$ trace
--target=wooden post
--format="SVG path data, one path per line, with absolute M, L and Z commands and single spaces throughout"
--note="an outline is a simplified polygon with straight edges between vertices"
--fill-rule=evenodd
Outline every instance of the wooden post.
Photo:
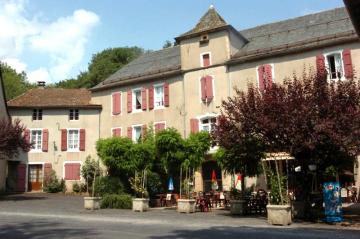
M 280 196 L 281 204 L 283 203 L 283 197 L 281 187 L 281 182 L 280 177 L 279 170 L 276 158 L 275 161 L 275 163 L 277 175 L 278 180 L 279 192 Z

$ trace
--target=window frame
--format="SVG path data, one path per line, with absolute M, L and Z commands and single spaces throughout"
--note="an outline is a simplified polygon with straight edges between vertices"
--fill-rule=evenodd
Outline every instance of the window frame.
M 199 126 L 198 131 L 201 132 L 202 130 L 202 120 L 207 119 L 214 118 L 216 121 L 217 117 L 221 114 L 213 113 L 207 113 L 204 115 L 202 115 L 195 118 L 199 121 L 198 126 Z M 218 150 L 219 146 L 217 145 L 213 145 L 215 146 L 211 146 L 208 152 L 209 153 L 214 153 Z M 211 129 L 210 127 L 210 132 L 208 130 L 209 134 L 211 131 Z
M 67 131 L 67 152 L 80 152 L 80 128 L 68 128 Z M 70 148 L 69 138 L 70 134 L 70 131 L 77 131 L 78 133 L 78 137 L 77 142 L 78 140 L 77 147 L 78 148 Z
M 41 128 L 33 128 L 28 130 L 30 130 L 30 143 L 32 143 L 32 132 L 35 131 L 39 131 L 40 133 L 40 146 L 39 150 L 38 148 L 32 148 L 31 146 L 30 152 L 34 153 L 38 152 L 42 152 L 43 136 L 43 129 Z M 38 141 L 36 138 L 36 142 Z M 38 145 L 37 143 L 34 145 Z
M 153 98 L 154 110 L 159 109 L 164 109 L 165 107 L 165 98 L 164 83 L 158 83 L 160 84 L 155 84 L 153 85 L 154 93 Z M 157 98 L 156 95 L 156 88 L 159 88 L 162 87 L 162 104 L 161 106 L 157 106 L 156 103 L 157 102 L 156 99 Z
M 74 109 L 69 109 L 69 121 L 79 121 L 80 115 L 80 110 L 78 109 L 72 108 Z M 73 111 L 73 119 L 71 119 L 71 111 Z M 76 111 L 77 113 L 77 120 L 76 117 Z
M 138 142 L 138 139 L 136 139 L 136 133 L 135 128 L 140 128 L 140 138 L 141 136 L 143 125 L 144 124 L 136 124 L 138 125 L 134 125 L 130 126 L 132 127 L 132 141 L 136 143 Z
M 132 92 L 132 113 L 141 112 L 142 112 L 142 95 L 141 88 L 135 88 L 131 90 Z M 141 96 L 140 104 L 140 108 L 138 109 L 136 109 L 136 96 L 135 92 L 140 92 L 140 98 Z
M 43 110 L 41 109 L 33 109 L 32 112 L 32 121 L 38 121 L 42 120 L 43 116 Z M 35 118 L 34 120 L 34 116 L 35 114 Z M 41 115 L 40 113 L 41 111 Z
M 208 67 L 212 66 L 212 57 L 211 52 L 204 52 L 200 54 L 200 66 L 203 67 Z M 204 66 L 203 57 L 205 55 L 209 55 L 209 66 Z
M 325 68 L 327 71 L 327 77 L 328 81 L 332 81 L 330 80 L 336 81 L 341 80 L 341 81 L 346 79 L 345 76 L 345 71 L 343 57 L 343 53 L 342 55 L 343 50 L 335 50 L 337 51 L 328 52 L 323 54 L 323 55 L 325 59 Z M 342 70 L 341 74 L 342 74 L 340 78 L 337 77 L 333 79 L 331 77 L 330 68 L 329 64 L 328 57 L 334 55 L 338 55 L 336 54 L 340 55 L 341 69 Z M 337 64 L 335 59 L 335 69 Z

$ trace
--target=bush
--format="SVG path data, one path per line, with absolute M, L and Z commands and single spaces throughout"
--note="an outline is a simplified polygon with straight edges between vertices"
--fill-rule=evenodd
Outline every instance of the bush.
M 58 179 L 54 170 L 52 170 L 49 177 L 44 181 L 44 191 L 50 193 L 65 192 L 66 188 L 65 186 L 65 182 L 62 178 L 61 180 Z
M 73 192 L 78 193 L 86 192 L 86 184 L 82 183 L 78 184 L 80 183 L 74 182 L 72 188 Z
M 115 177 L 106 176 L 104 177 L 96 178 L 95 185 L 95 194 L 99 196 L 103 196 L 109 194 L 121 194 L 124 192 L 124 188 L 123 184 L 120 180 L 119 178 Z
M 132 207 L 132 197 L 128 194 L 119 194 L 121 195 L 115 194 L 107 194 L 109 195 L 105 195 L 102 199 L 100 207 L 103 208 L 107 208 L 126 209 L 131 209 Z

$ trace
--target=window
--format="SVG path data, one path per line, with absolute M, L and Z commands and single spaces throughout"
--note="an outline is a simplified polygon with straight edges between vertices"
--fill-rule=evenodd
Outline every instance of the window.
M 79 110 L 77 109 L 70 109 L 69 115 L 69 119 L 72 120 L 79 120 Z
M 163 85 L 156 85 L 158 86 L 154 86 L 154 104 L 155 108 L 161 107 L 164 106 L 164 89 Z
M 201 66 L 203 67 L 207 67 L 211 65 L 210 53 L 202 53 L 201 56 Z
M 65 163 L 64 166 L 65 170 L 64 177 L 65 180 L 80 180 L 80 172 L 81 164 L 79 163 Z
M 200 130 L 202 131 L 206 131 L 210 133 L 211 133 L 212 129 L 213 130 L 216 123 L 216 117 L 207 117 L 209 118 L 205 118 L 200 121 Z
M 30 141 L 32 145 L 32 150 L 33 150 L 37 151 L 42 149 L 42 130 L 31 130 L 31 136 Z
M 133 126 L 133 130 L 132 137 L 133 141 L 138 142 L 141 137 L 142 131 L 142 126 Z
M 135 89 L 137 90 L 133 90 L 133 100 L 132 98 L 133 106 L 133 110 L 136 111 L 141 110 L 142 108 L 142 101 L 141 90 L 139 89 Z
M 329 76 L 330 79 L 341 79 L 343 76 L 342 56 L 343 55 L 339 52 L 336 52 L 338 53 L 334 53 L 326 55 L 326 66 Z
M 68 130 L 68 150 L 79 150 L 79 130 L 75 129 L 77 130 Z
M 42 120 L 42 109 L 33 109 L 32 121 L 33 120 Z

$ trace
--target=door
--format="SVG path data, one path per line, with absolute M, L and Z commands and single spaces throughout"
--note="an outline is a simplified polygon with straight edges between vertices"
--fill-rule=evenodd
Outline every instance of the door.
M 25 187 L 26 171 L 26 165 L 24 164 L 20 164 L 20 162 L 17 166 L 16 171 L 17 175 L 16 184 L 16 191 L 19 192 L 23 192 L 25 191 Z
M 42 190 L 43 178 L 43 169 L 41 164 L 38 164 L 34 165 L 29 165 L 29 191 L 40 191 Z

